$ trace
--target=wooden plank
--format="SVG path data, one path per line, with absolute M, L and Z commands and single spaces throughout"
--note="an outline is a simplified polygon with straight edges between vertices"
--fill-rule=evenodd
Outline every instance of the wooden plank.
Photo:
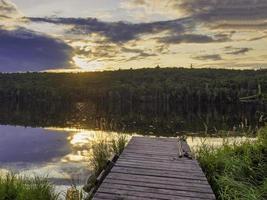
M 106 178 L 104 182 L 105 183 L 107 183 L 119 185 L 124 185 L 141 186 L 153 188 L 158 188 L 158 189 L 162 188 L 162 183 L 148 182 L 147 183 L 145 179 L 143 182 L 139 180 L 135 181 L 136 180 L 122 180 Z M 194 183 L 188 184 L 182 183 L 180 182 L 181 184 L 170 185 L 166 184 L 164 185 L 164 189 L 173 190 L 179 190 L 193 192 L 204 193 L 208 193 L 212 194 L 212 190 L 211 192 L 208 187 L 199 187 L 199 185 L 197 184 L 192 184 Z
M 197 187 L 211 188 L 210 187 L 205 179 L 205 181 L 201 180 L 182 179 L 176 178 L 162 177 L 150 176 L 140 175 L 124 174 L 111 172 L 107 178 L 107 179 L 118 180 L 123 180 L 136 181 L 152 183 L 158 183 L 164 185 L 173 185 L 171 186 L 178 185 L 197 185 Z
M 172 160 L 162 161 L 161 160 L 149 159 L 132 158 L 128 159 L 122 158 L 117 161 L 118 163 L 123 162 L 135 164 L 149 164 L 151 166 L 165 166 L 166 168 L 169 167 L 181 168 L 194 169 L 199 169 L 201 170 L 200 166 L 196 163 L 192 162 L 193 163 L 181 162 L 176 162 Z
M 129 153 L 138 154 L 149 155 L 147 156 L 152 155 L 152 156 L 155 155 L 161 156 L 172 157 L 177 157 L 178 155 L 178 153 L 174 152 L 161 152 L 151 151 L 135 150 L 127 150 L 126 148 L 125 153 Z
M 188 160 L 182 159 L 178 159 L 174 157 L 168 157 L 170 158 L 165 157 L 155 156 L 148 156 L 133 154 L 123 154 L 125 155 L 121 155 L 120 158 L 122 160 L 135 160 L 146 161 L 166 163 L 172 163 L 176 165 L 179 165 L 186 164 L 199 166 L 198 162 L 194 160 L 192 160 L 186 159 Z
M 131 154 L 127 154 L 126 156 L 125 154 L 120 156 L 120 160 L 124 160 L 141 161 L 148 161 L 160 163 L 173 163 L 177 165 L 179 164 L 180 165 L 186 164 L 198 166 L 198 162 L 197 162 L 193 160 L 191 162 L 187 160 L 177 159 L 172 157 L 168 158 L 158 157 L 158 158 L 154 156 L 143 156 Z
M 128 162 L 121 162 L 121 161 L 115 164 L 117 165 L 114 166 L 123 167 L 135 168 L 148 169 L 163 170 L 177 172 L 189 173 L 193 174 L 197 174 L 197 175 L 201 173 L 201 170 L 199 169 L 186 168 L 178 167 L 173 167 L 169 166 L 169 167 L 159 165 L 153 166 L 149 164 Z
M 113 194 L 120 195 L 122 200 L 128 200 L 129 198 L 129 196 L 135 196 L 138 200 L 140 197 L 148 199 L 153 199 L 170 200 L 197 200 L 203 199 L 207 200 L 207 198 L 202 198 L 196 197 L 198 198 L 182 196 L 178 196 L 163 194 L 159 194 L 151 192 L 142 192 L 138 191 L 126 190 L 110 188 L 100 187 L 99 190 L 99 192 L 104 193 L 108 193 Z M 210 198 L 213 199 L 215 198 Z
M 146 175 L 149 176 L 167 177 L 171 177 L 184 179 L 199 180 L 206 180 L 206 177 L 203 175 L 205 174 L 199 174 L 198 176 L 187 173 L 177 172 L 166 171 L 158 170 L 142 169 L 134 168 L 130 168 L 118 167 L 118 166 L 114 168 L 110 171 L 114 172 L 128 174 Z
M 94 200 L 101 200 L 105 199 L 114 200 L 141 200 L 154 199 L 152 198 L 144 197 L 132 196 L 128 196 L 126 197 L 120 194 L 105 193 L 99 192 L 94 196 Z
M 180 154 L 184 155 L 184 152 L 189 152 L 190 150 L 189 146 L 183 142 L 181 144 L 181 152 L 179 152 L 177 139 L 171 138 L 159 138 L 137 137 L 133 137 L 115 164 L 111 171 L 98 189 L 93 199 L 123 199 L 127 200 L 138 199 L 142 200 L 144 199 L 187 200 L 206 199 L 208 200 L 215 199 L 215 197 L 208 182 L 197 161 L 193 159 L 189 159 L 184 157 L 179 158 Z
M 209 199 L 213 198 L 213 194 L 211 193 L 201 192 L 197 192 L 181 190 L 171 190 L 163 188 L 150 187 L 146 187 L 145 185 L 140 186 L 130 185 L 117 184 L 109 183 L 103 183 L 102 186 L 103 188 L 110 189 L 115 189 L 128 191 L 132 191 L 146 193 L 152 193 L 161 195 L 170 195 L 180 197 L 187 197 L 203 199 Z

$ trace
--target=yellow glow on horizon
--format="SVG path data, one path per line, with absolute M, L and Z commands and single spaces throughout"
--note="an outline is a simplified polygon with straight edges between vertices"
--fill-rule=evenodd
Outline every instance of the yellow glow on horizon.
M 98 71 L 102 69 L 103 63 L 99 61 L 95 60 L 93 61 L 89 61 L 84 58 L 80 56 L 75 56 L 74 55 L 73 60 L 76 66 L 78 66 L 80 69 L 81 70 L 77 69 L 77 71 Z

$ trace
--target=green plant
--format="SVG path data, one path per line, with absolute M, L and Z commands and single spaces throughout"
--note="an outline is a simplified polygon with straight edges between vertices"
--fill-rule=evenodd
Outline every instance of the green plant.
M 112 157 L 111 156 L 115 154 L 120 155 L 125 147 L 128 141 L 127 137 L 124 135 L 119 134 L 119 135 L 114 136 L 110 137 L 101 137 L 94 140 L 93 141 L 91 147 L 90 165 L 92 168 L 92 174 L 88 180 L 87 183 L 87 191 L 94 187 L 96 180 L 97 177 L 101 172 L 106 167 L 108 159 Z
M 90 161 L 90 163 L 93 168 L 93 173 L 97 175 L 101 173 L 102 169 L 104 169 L 105 165 L 106 165 L 107 161 L 111 155 L 110 146 L 107 140 L 108 139 L 101 139 L 97 141 L 94 141 L 91 147 L 92 149 L 92 155 Z
M 262 200 L 267 198 L 267 128 L 264 128 L 259 131 L 257 141 L 246 141 L 242 143 L 237 143 L 231 144 L 230 141 L 225 140 L 221 147 L 216 147 L 204 144 L 196 151 L 196 156 L 212 187 L 218 199 L 223 200 L 241 199 L 248 200 Z
M 49 183 L 49 181 L 45 178 L 36 177 L 34 178 L 29 178 L 16 175 L 12 173 L 7 173 L 7 174 L 1 177 L 0 178 L 0 200 L 58 200 L 59 198 L 59 193 L 56 193 L 53 185 Z
M 114 137 L 111 141 L 112 145 L 112 149 L 113 153 L 118 154 L 116 155 L 120 155 L 124 149 L 128 141 L 126 135 L 121 135 L 123 134 L 119 135 L 118 136 L 116 139 Z

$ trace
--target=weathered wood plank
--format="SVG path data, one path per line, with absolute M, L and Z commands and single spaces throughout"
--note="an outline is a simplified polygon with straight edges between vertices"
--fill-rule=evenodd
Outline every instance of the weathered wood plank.
M 125 196 L 120 194 L 116 194 L 106 193 L 99 192 L 94 196 L 94 200 L 101 200 L 105 199 L 114 200 L 141 200 L 153 199 L 154 198 L 143 197 L 133 196 L 129 196 L 125 197 Z
M 167 157 L 177 157 L 178 155 L 178 153 L 172 152 L 162 152 L 150 151 L 134 150 L 127 150 L 126 148 L 125 153 L 139 154 L 146 155 L 150 156 L 151 154 L 152 156 L 155 155 Z
M 120 156 L 120 160 L 124 160 L 141 161 L 149 161 L 157 163 L 172 163 L 178 165 L 178 162 L 181 165 L 185 164 L 198 166 L 198 163 L 195 161 L 193 159 L 191 163 L 189 160 L 177 159 L 173 157 L 174 158 L 163 159 L 165 158 L 158 157 L 158 158 L 151 156 L 145 156 L 147 157 L 137 155 L 129 154 L 125 155 L 125 154 Z
M 136 186 L 141 186 L 160 189 L 162 188 L 162 183 L 147 182 L 144 180 L 143 182 L 139 180 L 138 181 L 128 180 L 122 180 L 106 178 L 104 182 L 105 183 L 120 185 L 125 185 L 125 186 L 129 185 Z M 198 186 L 200 185 L 191 183 L 192 184 L 181 183 L 180 181 L 180 184 L 170 185 L 166 184 L 164 185 L 164 189 L 173 190 L 179 190 L 192 192 L 203 193 L 208 193 L 212 194 L 212 192 L 211 190 L 210 192 L 208 187 L 200 187 Z
M 119 184 L 107 183 L 103 183 L 102 186 L 102 188 L 111 189 L 115 189 L 128 191 L 132 191 L 146 193 L 152 193 L 162 195 L 170 195 L 180 197 L 188 197 L 204 199 L 209 199 L 213 198 L 213 194 L 204 192 L 197 192 L 182 190 L 172 190 L 160 188 L 152 187 L 147 187 L 143 185 L 142 186 L 128 185 Z
M 156 170 L 144 169 L 132 168 L 116 167 L 111 170 L 113 172 L 129 174 L 146 175 L 150 176 L 167 177 L 172 177 L 185 179 L 200 180 L 206 180 L 206 178 L 203 174 L 199 174 L 198 176 L 187 173 L 172 172 L 168 171 Z
M 201 172 L 201 168 L 196 165 L 190 165 L 186 164 L 179 166 L 174 164 L 170 162 L 165 163 L 159 162 L 154 162 L 144 161 L 146 160 L 141 161 L 127 160 L 121 159 L 115 164 L 118 165 L 123 165 L 140 166 L 146 166 L 150 168 L 159 169 L 173 170 L 178 169 L 189 171 L 196 171 L 199 173 Z
M 153 176 L 138 175 L 126 174 L 117 173 L 111 172 L 107 178 L 107 179 L 118 180 L 123 180 L 136 181 L 152 183 L 158 183 L 162 185 L 185 185 L 196 185 L 199 187 L 210 188 L 210 187 L 205 179 L 205 181 L 201 180 L 182 179 L 178 178 L 159 177 Z
M 163 170 L 171 172 L 184 173 L 191 173 L 193 175 L 199 175 L 201 171 L 199 170 L 190 169 L 184 168 L 170 168 L 169 166 L 169 168 L 158 166 L 144 165 L 142 164 L 140 165 L 128 163 L 121 163 L 114 165 L 116 166 L 125 168 L 129 167 L 130 168 L 134 168 L 150 170 L 158 170 L 162 171 Z
M 121 195 L 121 199 L 126 200 L 130 199 L 129 198 L 129 196 L 135 196 L 138 200 L 140 197 L 148 199 L 150 198 L 154 199 L 171 200 L 196 200 L 203 199 L 207 200 L 207 198 L 201 198 L 197 197 L 197 198 L 192 197 L 178 196 L 163 194 L 157 194 L 152 192 L 148 192 L 144 193 L 145 192 L 126 190 L 109 188 L 101 187 L 99 188 L 99 192 L 104 193 L 109 193 L 114 194 Z M 213 199 L 212 197 L 211 199 Z

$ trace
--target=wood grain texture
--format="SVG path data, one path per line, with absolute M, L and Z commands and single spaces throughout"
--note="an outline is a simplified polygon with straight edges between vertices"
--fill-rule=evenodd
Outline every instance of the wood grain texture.
M 149 199 L 182 200 L 215 200 L 215 197 L 211 188 L 207 181 L 207 180 L 196 160 L 183 157 L 179 158 L 180 152 L 179 151 L 177 139 L 171 138 L 160 138 L 138 137 L 133 137 L 117 161 L 112 169 L 98 189 L 93 199 L 128 200 L 140 199 L 141 200 Z M 187 151 L 191 151 L 190 150 L 187 144 L 183 143 L 182 146 Z

